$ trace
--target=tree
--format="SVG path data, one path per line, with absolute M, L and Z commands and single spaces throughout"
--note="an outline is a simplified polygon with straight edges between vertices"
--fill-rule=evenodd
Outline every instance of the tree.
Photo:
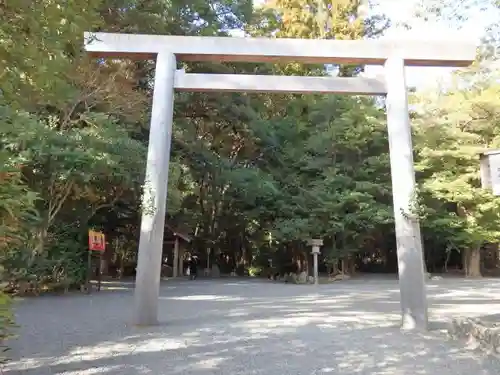
M 414 12 L 411 14 L 426 21 L 432 20 L 449 22 L 451 25 L 455 26 L 460 25 L 470 17 L 471 13 L 476 12 L 485 12 L 499 5 L 497 0 L 466 0 L 459 3 L 451 0 L 417 0 L 414 4 Z
M 417 164 L 423 180 L 422 189 L 434 199 L 433 206 L 447 204 L 448 221 L 455 231 L 449 234 L 455 243 L 460 242 L 459 246 L 463 256 L 466 275 L 472 277 L 481 276 L 480 262 L 481 248 L 485 243 L 498 241 L 500 234 L 498 224 L 500 200 L 480 187 L 478 154 L 488 148 L 497 148 L 500 144 L 497 130 L 500 118 L 498 98 L 500 87 L 492 83 L 487 87 L 468 87 L 464 89 L 456 89 L 448 93 L 426 99 L 420 98 L 421 107 L 416 129 L 416 141 L 419 156 Z
M 36 223 L 38 218 L 35 208 L 35 204 L 37 196 L 26 187 L 21 178 L 20 165 L 15 163 L 8 150 L 2 148 L 0 151 L 0 281 L 5 282 L 5 275 L 10 271 L 3 268 L 5 259 L 8 259 L 11 255 L 12 248 L 16 248 L 26 240 L 26 231 L 30 224 Z M 4 344 L 7 339 L 11 337 L 14 326 L 14 318 L 11 308 L 11 299 L 2 289 L 0 291 L 0 363 L 3 363 L 6 359 L 3 354 L 8 348 Z
M 105 258 L 115 260 L 115 250 L 133 258 L 139 235 L 140 205 L 144 173 L 154 66 L 152 61 L 91 60 L 82 49 L 84 31 L 130 32 L 179 35 L 228 35 L 235 27 L 253 36 L 352 39 L 379 37 L 389 24 L 384 17 L 367 13 L 365 1 L 347 0 L 334 2 L 276 0 L 253 12 L 251 0 L 182 1 L 97 0 L 88 2 L 25 2 L 0 4 L 1 68 L 2 87 L 0 125 L 2 156 L 17 178 L 0 180 L 0 187 L 26 205 L 10 205 L 2 233 L 12 241 L 3 264 L 20 274 L 40 280 L 79 280 L 83 277 L 87 228 L 92 225 L 103 229 L 113 244 Z M 230 270 L 264 265 L 269 258 L 280 259 L 281 267 L 293 261 L 303 270 L 309 256 L 304 239 L 317 236 L 325 239 L 325 260 L 334 268 L 342 258 L 346 269 L 362 259 L 388 259 L 394 252 L 387 138 L 382 108 L 371 98 L 312 95 L 253 95 L 230 93 L 177 93 L 168 195 L 167 222 L 174 228 L 189 228 L 194 236 L 193 249 Z M 485 145 L 495 147 L 496 133 L 490 129 L 496 118 L 495 100 L 483 98 L 498 73 L 493 65 L 477 64 L 474 68 L 456 75 L 459 82 L 475 89 L 469 94 L 462 88 L 439 98 L 435 105 L 419 98 L 423 111 L 417 116 L 417 147 L 421 160 L 423 185 L 421 199 L 425 240 L 438 246 L 437 259 L 449 248 L 474 249 L 476 236 L 494 240 L 497 234 L 483 218 L 496 216 L 494 207 L 487 207 L 488 195 L 471 178 L 460 181 L 447 173 L 456 163 L 456 173 L 472 173 L 473 160 L 469 145 L 474 135 L 484 140 Z M 188 72 L 321 75 L 337 74 L 347 76 L 359 74 L 363 66 L 304 66 L 300 64 L 202 63 L 181 63 Z M 464 132 L 453 125 L 441 135 L 434 113 L 438 110 L 452 118 L 455 104 L 461 106 L 461 123 L 486 117 L 483 128 Z M 438 143 L 432 137 L 443 137 L 455 160 L 448 155 L 446 166 L 436 154 Z M 453 4 L 428 2 L 429 15 L 439 7 L 449 7 L 438 16 L 449 15 Z M 468 95 L 483 102 L 468 107 Z M 467 214 L 458 215 L 457 205 L 467 206 Z M 475 228 L 464 219 L 469 216 L 477 221 Z M 30 215 L 34 207 L 38 216 Z
M 62 6 L 57 2 L 22 2 L 18 4 L 5 3 L 0 6 L 2 45 L 1 49 L 3 78 L 0 124 L 2 132 L 1 147 L 9 151 L 9 161 L 18 165 L 21 180 L 30 193 L 38 196 L 35 206 L 40 215 L 40 220 L 29 227 L 28 234 L 36 234 L 32 240 L 24 241 L 20 249 L 11 247 L 12 259 L 17 259 L 16 268 L 24 269 L 23 274 L 29 274 L 31 267 L 50 259 L 45 270 L 37 268 L 38 278 L 45 272 L 52 273 L 52 262 L 61 263 L 61 259 L 52 259 L 50 253 L 54 244 L 58 242 L 51 231 L 63 212 L 71 212 L 79 219 L 70 221 L 69 227 L 84 226 L 95 211 L 116 201 L 116 192 L 136 189 L 142 172 L 144 145 L 132 138 L 134 123 L 143 119 L 148 97 L 134 86 L 131 65 L 115 62 L 100 64 L 89 61 L 82 52 L 82 33 L 103 23 L 99 10 L 100 1 L 84 3 L 70 2 Z M 85 242 L 79 237 L 74 239 L 80 248 Z M 78 266 L 83 269 L 84 261 L 82 257 Z M 84 199 L 87 204 L 76 204 Z

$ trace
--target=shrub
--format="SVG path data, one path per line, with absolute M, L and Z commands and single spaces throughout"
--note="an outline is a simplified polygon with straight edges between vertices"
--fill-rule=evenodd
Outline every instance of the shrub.
M 4 363 L 7 359 L 4 353 L 8 350 L 8 346 L 6 345 L 6 341 L 13 336 L 12 331 L 15 326 L 12 312 L 11 307 L 12 300 L 8 295 L 3 292 L 0 292 L 0 363 Z

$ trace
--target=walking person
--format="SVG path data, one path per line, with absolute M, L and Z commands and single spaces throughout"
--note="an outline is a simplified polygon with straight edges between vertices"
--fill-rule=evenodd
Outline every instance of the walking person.
M 189 263 L 190 279 L 193 280 L 197 278 L 197 257 L 195 256 L 191 256 Z

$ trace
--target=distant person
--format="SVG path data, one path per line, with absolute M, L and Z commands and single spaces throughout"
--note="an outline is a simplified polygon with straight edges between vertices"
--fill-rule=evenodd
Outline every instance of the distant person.
M 190 279 L 193 280 L 197 278 L 197 258 L 196 256 L 192 256 L 189 261 L 189 267 L 190 275 Z

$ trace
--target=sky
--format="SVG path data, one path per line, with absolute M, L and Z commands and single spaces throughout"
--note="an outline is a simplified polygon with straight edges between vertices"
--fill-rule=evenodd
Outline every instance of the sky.
M 448 24 L 444 22 L 430 21 L 426 22 L 413 17 L 413 11 L 416 0 L 378 0 L 379 5 L 369 10 L 369 12 L 385 14 L 395 24 L 405 22 L 411 26 L 411 30 L 406 30 L 401 27 L 393 26 L 388 29 L 382 39 L 395 40 L 433 40 L 437 38 L 441 40 L 451 39 L 456 40 L 472 40 L 478 44 L 487 26 L 500 19 L 500 11 L 493 9 L 486 11 L 474 10 L 468 11 L 467 20 L 459 24 Z M 445 83 L 449 80 L 454 69 L 449 68 L 407 67 L 407 85 L 419 89 L 424 89 Z M 367 66 L 364 76 L 373 76 L 383 74 L 383 68 L 379 66 Z M 264 0 L 254 0 L 254 7 L 262 4 Z
M 488 11 L 472 10 L 467 13 L 468 19 L 462 23 L 448 24 L 443 21 L 439 22 L 433 21 L 426 22 L 412 17 L 412 0 L 380 0 L 380 6 L 374 10 L 383 13 L 395 23 L 406 21 L 410 24 L 412 30 L 406 30 L 396 27 L 392 27 L 388 29 L 382 39 L 399 40 L 411 39 L 426 40 L 440 39 L 441 40 L 471 40 L 479 44 L 479 40 L 483 35 L 487 26 L 500 19 L 500 11 L 492 9 Z M 426 88 L 445 83 L 451 76 L 453 68 L 431 68 L 407 67 L 407 85 L 419 88 Z M 369 66 L 366 70 L 366 75 L 371 76 L 383 73 L 382 67 Z

